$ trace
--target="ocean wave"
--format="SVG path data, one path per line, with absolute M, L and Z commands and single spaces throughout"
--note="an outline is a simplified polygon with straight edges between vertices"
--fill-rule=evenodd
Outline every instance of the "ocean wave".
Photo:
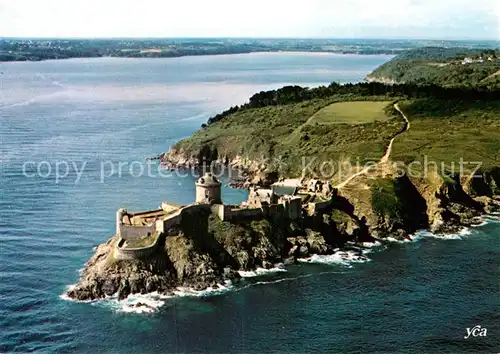
M 494 222 L 500 222 L 500 212 L 496 213 L 493 213 L 487 214 L 482 217 L 484 220 L 488 220 Z
M 489 224 L 490 222 L 486 220 L 482 219 L 477 221 L 481 221 L 477 224 L 471 225 L 471 227 L 477 228 L 485 226 Z
M 330 255 L 313 255 L 309 257 L 305 258 L 298 259 L 299 262 L 304 263 L 329 264 L 336 264 L 348 266 L 351 266 L 352 263 L 363 263 L 371 261 L 369 258 L 363 255 L 358 252 L 352 251 L 340 251 Z
M 256 286 L 274 284 L 276 284 L 284 282 L 289 282 L 294 281 L 299 279 L 308 278 L 313 276 L 317 276 L 327 274 L 342 274 L 346 272 L 340 271 L 324 271 L 326 272 L 314 273 L 308 273 L 293 277 L 287 277 L 270 280 L 265 280 L 253 282 L 244 286 L 235 288 L 234 290 L 236 291 L 240 291 Z
M 402 244 L 415 242 L 416 240 L 413 236 L 413 235 L 409 237 L 411 238 L 402 239 L 404 240 L 393 238 L 395 237 L 388 237 L 384 239 L 390 242 L 397 243 L 398 243 Z
M 444 240 L 461 240 L 465 237 L 470 235 L 472 233 L 471 228 L 465 227 L 456 233 L 445 234 L 443 233 L 435 233 L 429 230 L 419 230 L 413 234 L 411 234 L 409 238 L 405 239 L 398 239 L 391 237 L 384 238 L 386 239 L 384 240 L 394 243 L 404 244 L 409 243 L 414 243 L 419 241 L 425 238 L 432 238 Z
M 58 92 L 54 92 L 35 96 L 31 98 L 16 102 L 12 102 L 1 105 L 0 104 L 0 108 L 1 110 L 8 109 L 18 107 L 24 107 L 36 103 L 48 101 L 55 99 L 59 99 L 63 97 L 67 94 L 67 91 L 56 91 Z
M 421 230 L 412 235 L 412 237 L 414 241 L 418 241 L 424 238 L 432 238 L 444 240 L 461 240 L 466 236 L 470 235 L 471 233 L 470 229 L 468 228 L 463 228 L 463 229 L 458 232 L 459 233 L 449 234 L 433 233 L 433 232 L 426 230 Z
M 109 297 L 96 303 L 106 306 L 117 312 L 143 314 L 154 313 L 161 307 L 165 305 L 165 300 L 173 297 L 174 296 L 163 295 L 156 292 L 146 294 L 137 294 L 129 295 L 125 300 L 120 300 L 115 296 Z
M 368 248 L 372 248 L 377 247 L 382 245 L 382 243 L 378 241 L 374 241 L 376 242 L 365 242 L 361 243 L 362 246 Z
M 264 268 L 258 268 L 253 271 L 238 271 L 239 275 L 243 278 L 248 278 L 255 277 L 272 273 L 282 272 L 286 272 L 287 271 L 283 266 L 283 264 L 277 264 L 272 268 L 268 269 Z
M 172 299 L 178 297 L 205 297 L 218 295 L 231 290 L 233 286 L 229 280 L 224 285 L 220 284 L 216 287 L 203 290 L 196 290 L 185 287 L 179 287 L 173 291 L 173 295 L 162 294 L 155 292 L 144 294 L 131 294 L 124 299 L 120 300 L 116 294 L 97 300 L 76 300 L 67 296 L 67 292 L 75 287 L 76 284 L 69 285 L 64 293 L 59 296 L 62 300 L 74 302 L 89 303 L 96 306 L 102 306 L 107 307 L 117 312 L 143 314 L 153 313 L 166 304 L 168 299 Z
M 485 226 L 491 223 L 500 223 L 500 212 L 492 212 L 494 213 L 489 213 L 476 218 L 476 219 L 479 223 L 471 226 L 476 228 Z
M 360 244 L 363 246 L 363 249 L 361 249 L 362 254 L 366 255 L 367 254 L 373 253 L 373 252 L 382 250 L 386 248 L 381 242 L 377 241 L 373 242 L 364 242 Z
M 70 298 L 67 294 L 69 291 L 74 289 L 77 285 L 78 284 L 71 284 L 66 286 L 66 290 L 58 297 L 61 299 L 67 301 L 73 302 L 88 303 L 92 303 L 96 301 L 94 300 L 76 300 L 72 298 Z
M 219 285 L 214 288 L 210 288 L 200 291 L 185 287 L 179 287 L 173 291 L 174 295 L 166 295 L 156 292 L 145 294 L 132 294 L 123 300 L 119 300 L 116 298 L 108 298 L 102 301 L 105 305 L 107 304 L 117 312 L 143 314 L 153 313 L 166 304 L 167 304 L 167 300 L 179 297 L 205 297 L 218 295 L 230 291 L 233 287 L 229 281 L 224 285 Z

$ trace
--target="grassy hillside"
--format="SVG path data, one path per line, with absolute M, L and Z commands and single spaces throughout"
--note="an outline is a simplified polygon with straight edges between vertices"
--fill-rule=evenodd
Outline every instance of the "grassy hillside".
M 366 101 L 348 101 L 348 96 L 338 96 L 325 99 L 315 99 L 297 103 L 240 110 L 196 132 L 193 136 L 178 143 L 173 149 L 193 157 L 206 151 L 215 152 L 216 157 L 231 160 L 238 156 L 264 163 L 269 171 L 277 171 L 280 175 L 293 177 L 301 175 L 305 160 L 313 175 L 320 172 L 324 161 L 353 164 L 379 160 L 384 154 L 390 139 L 402 130 L 403 122 L 401 115 L 393 110 L 393 102 L 384 97 L 366 97 Z M 411 129 L 396 138 L 390 159 L 407 165 L 415 161 L 433 161 L 449 170 L 452 162 L 458 165 L 462 158 L 467 162 L 482 162 L 482 170 L 500 166 L 500 100 L 468 101 L 424 98 L 400 101 L 400 106 L 411 121 Z M 468 165 L 469 170 L 474 165 Z
M 399 105 L 411 120 L 411 129 L 396 140 L 394 144 L 392 159 L 398 161 L 402 161 L 408 164 L 413 161 L 423 162 L 425 157 L 430 161 L 437 162 L 440 167 L 442 162 L 448 170 L 454 162 L 457 167 L 462 157 L 465 162 L 481 162 L 484 169 L 500 166 L 500 101 L 458 101 L 422 99 L 403 102 Z M 474 165 L 467 165 L 469 170 Z
M 419 48 L 399 55 L 381 66 L 368 76 L 368 80 L 383 80 L 398 83 L 432 84 L 449 87 L 472 86 L 500 87 L 500 76 L 494 74 L 500 71 L 500 50 L 469 50 L 462 48 Z
M 402 121 L 398 115 L 393 114 L 391 102 L 384 97 L 366 97 L 372 101 L 333 103 L 350 98 L 341 96 L 332 98 L 311 100 L 299 103 L 242 110 L 197 132 L 191 137 L 178 143 L 174 148 L 179 151 L 188 151 L 192 156 L 201 153 L 203 149 L 216 150 L 218 155 L 229 159 L 240 156 L 256 160 L 265 160 L 269 170 L 276 171 L 283 175 L 301 175 L 302 158 L 315 161 L 311 165 L 316 171 L 324 160 L 341 161 L 350 160 L 354 163 L 360 158 L 362 162 L 378 160 L 385 150 L 388 140 L 401 129 Z M 330 124 L 324 124 L 317 122 L 319 112 L 322 122 L 326 121 Z M 336 106 L 333 114 L 328 114 L 333 106 Z M 352 111 L 356 106 L 363 107 L 358 111 Z M 329 110 L 325 113 L 321 111 L 325 106 Z

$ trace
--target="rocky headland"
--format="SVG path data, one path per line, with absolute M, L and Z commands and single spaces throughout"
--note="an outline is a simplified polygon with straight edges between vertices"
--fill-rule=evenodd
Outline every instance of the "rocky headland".
M 117 294 L 121 299 L 131 294 L 157 292 L 164 294 L 170 294 L 179 287 L 187 287 L 197 290 L 202 290 L 224 284 L 228 281 L 237 282 L 240 277 L 238 271 L 250 271 L 259 268 L 270 268 L 279 263 L 293 262 L 298 258 L 307 257 L 314 254 L 332 254 L 337 249 L 354 250 L 361 256 L 362 246 L 356 247 L 351 243 L 374 242 L 364 224 L 354 216 L 338 209 L 331 209 L 320 214 L 304 218 L 298 222 L 282 222 L 265 219 L 240 222 L 235 223 L 222 221 L 210 213 L 200 210 L 193 213 L 187 221 L 181 224 L 178 234 L 162 237 L 160 249 L 146 260 L 115 260 L 113 243 L 116 242 L 116 235 L 96 248 L 94 256 L 89 260 L 78 284 L 68 291 L 68 296 L 78 300 L 94 300 Z

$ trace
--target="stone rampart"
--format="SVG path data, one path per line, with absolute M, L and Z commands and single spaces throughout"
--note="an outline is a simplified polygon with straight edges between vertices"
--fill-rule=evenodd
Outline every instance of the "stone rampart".
M 152 255 L 157 249 L 160 243 L 161 235 L 157 237 L 157 238 L 154 244 L 146 247 L 136 248 L 123 248 L 126 241 L 122 237 L 118 240 L 114 248 L 114 258 L 118 260 L 128 260 L 143 259 L 148 257 Z
M 121 223 L 119 225 L 118 236 L 126 240 L 132 240 L 151 235 L 157 230 L 155 224 L 147 226 L 136 226 L 128 225 Z
M 238 209 L 231 209 L 231 220 L 243 219 L 247 219 L 260 218 L 264 216 L 264 211 L 260 208 L 240 208 Z

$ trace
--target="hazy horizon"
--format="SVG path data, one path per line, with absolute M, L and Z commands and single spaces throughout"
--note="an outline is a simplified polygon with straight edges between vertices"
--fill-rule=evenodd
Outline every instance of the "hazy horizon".
M 229 0 L 216 0 L 209 2 L 194 0 L 173 3 L 145 0 L 138 2 L 134 0 L 111 0 L 104 2 L 97 0 L 78 1 L 48 0 L 18 0 L 14 2 L 0 0 L 0 11 L 2 19 L 0 23 L 0 38 L 67 39 L 73 38 L 84 39 L 196 38 L 331 39 L 448 40 L 500 40 L 500 2 L 493 0 L 387 0 L 375 2 L 368 0 L 335 1 L 311 0 L 306 5 L 295 0 L 287 1 L 275 1 L 255 0 L 251 3 L 236 3 Z
M 260 37 L 255 36 L 251 37 L 241 37 L 221 36 L 215 37 L 211 36 L 171 37 L 162 36 L 138 37 L 107 37 L 103 36 L 91 37 L 54 37 L 26 36 L 22 37 L 18 36 L 0 36 L 0 39 L 25 40 L 195 40 L 199 39 L 204 40 L 329 40 L 333 41 L 338 40 L 347 40 L 351 41 L 356 40 L 368 40 L 372 41 L 376 40 L 387 41 L 428 41 L 437 42 L 441 41 L 454 42 L 500 42 L 500 39 L 486 38 L 441 38 L 397 37 L 264 37 L 266 36 Z

